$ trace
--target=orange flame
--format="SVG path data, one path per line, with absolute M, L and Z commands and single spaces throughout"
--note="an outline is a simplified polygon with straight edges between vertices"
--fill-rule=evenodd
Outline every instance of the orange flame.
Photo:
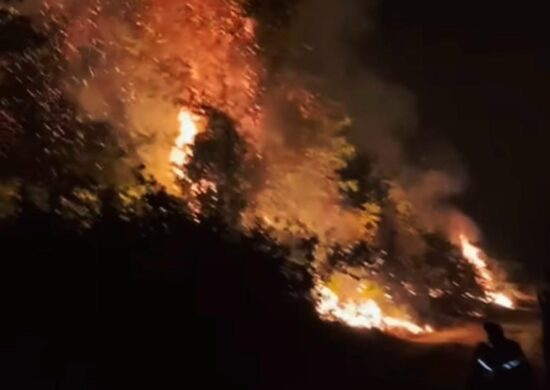
M 316 309 L 322 319 L 329 321 L 341 322 L 351 327 L 357 328 L 370 329 L 377 328 L 384 331 L 403 332 L 409 333 L 415 335 L 434 331 L 430 326 L 420 326 L 409 320 L 385 315 L 380 306 L 372 299 L 368 299 L 360 301 L 354 300 L 342 300 L 333 290 L 326 286 L 320 281 L 315 288 L 315 293 L 317 300 L 316 305 Z
M 179 130 L 179 134 L 171 151 L 169 159 L 172 165 L 172 172 L 177 178 L 182 179 L 187 176 L 181 167 L 185 166 L 193 156 L 193 146 L 197 135 L 201 130 L 197 124 L 198 120 L 197 116 L 186 109 L 182 109 L 179 114 L 178 118 L 180 125 Z
M 459 238 L 463 255 L 474 268 L 476 272 L 478 281 L 484 289 L 485 294 L 490 302 L 503 307 L 510 308 L 514 308 L 516 303 L 506 294 L 497 290 L 495 279 L 495 277 L 489 268 L 487 262 L 481 249 L 472 244 L 464 234 L 460 234 Z
M 208 192 L 208 191 L 217 193 L 217 187 L 215 183 L 206 179 L 201 179 L 195 182 L 189 177 L 184 167 L 190 162 L 194 155 L 194 148 L 197 135 L 205 130 L 204 119 L 198 115 L 184 108 L 182 108 L 178 116 L 179 124 L 180 122 L 179 134 L 175 141 L 170 154 L 169 159 L 172 166 L 172 172 L 175 179 L 186 181 L 188 185 L 187 199 L 190 212 L 196 222 L 200 222 L 201 206 L 197 199 L 198 195 Z

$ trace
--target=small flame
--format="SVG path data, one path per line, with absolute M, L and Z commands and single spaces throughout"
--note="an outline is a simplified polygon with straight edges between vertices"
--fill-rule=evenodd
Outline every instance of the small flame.
M 497 288 L 494 275 L 488 267 L 487 261 L 484 259 L 484 255 L 481 249 L 472 244 L 465 235 L 461 234 L 459 238 L 462 250 L 462 254 L 475 269 L 478 281 L 485 291 L 485 295 L 488 297 L 489 301 L 497 305 L 508 308 L 514 308 L 515 306 L 514 301 L 505 293 L 497 291 Z
M 434 330 L 429 326 L 422 327 L 409 320 L 386 316 L 378 304 L 374 300 L 370 299 L 359 302 L 351 300 L 341 301 L 338 295 L 325 285 L 319 284 L 316 288 L 317 301 L 316 308 L 322 319 L 330 321 L 338 321 L 344 323 L 349 326 L 357 328 L 371 329 L 376 328 L 387 331 L 405 331 L 412 334 L 430 333 Z

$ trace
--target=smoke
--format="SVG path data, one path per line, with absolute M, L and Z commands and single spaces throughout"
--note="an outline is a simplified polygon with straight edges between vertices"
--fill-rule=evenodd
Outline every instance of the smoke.
M 478 231 L 473 222 L 451 205 L 451 201 L 464 190 L 466 178 L 462 168 L 452 152 L 446 154 L 452 157 L 445 161 L 438 157 L 438 166 L 426 169 L 413 165 L 408 157 L 407 142 L 417 129 L 418 122 L 415 96 L 402 87 L 382 79 L 365 65 L 365 48 L 372 30 L 376 28 L 374 14 L 378 1 L 350 0 L 302 0 L 297 7 L 291 23 L 291 37 L 294 50 L 290 51 L 287 62 L 289 69 L 298 69 L 311 75 L 308 88 L 343 103 L 352 120 L 350 139 L 359 152 L 366 153 L 374 160 L 376 169 L 384 176 L 394 178 L 403 189 L 412 205 L 419 224 L 424 230 L 444 232 L 453 240 L 461 231 L 476 237 Z
M 461 193 L 465 189 L 463 184 L 457 177 L 452 177 L 446 172 L 435 170 L 420 171 L 415 169 L 409 170 L 404 169 L 399 179 L 415 212 L 419 224 L 429 231 L 446 233 L 449 238 L 457 244 L 459 234 L 466 234 L 474 240 L 479 237 L 479 232 L 474 222 L 451 204 L 450 200 Z
M 310 87 L 344 104 L 354 122 L 351 136 L 356 146 L 369 152 L 376 160 L 378 165 L 385 173 L 393 175 L 401 169 L 404 158 L 401 139 L 415 128 L 417 122 L 414 97 L 406 90 L 383 80 L 367 69 L 360 58 L 360 50 L 357 46 L 358 41 L 365 41 L 374 26 L 371 16 L 375 3 L 371 1 L 305 0 L 298 6 L 291 28 L 294 47 L 301 49 L 293 53 L 289 63 L 313 75 L 313 80 Z

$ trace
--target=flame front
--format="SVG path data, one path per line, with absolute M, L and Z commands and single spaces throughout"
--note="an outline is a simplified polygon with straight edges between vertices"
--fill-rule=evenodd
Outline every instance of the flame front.
M 349 326 L 357 328 L 371 329 L 376 328 L 387 331 L 404 331 L 413 334 L 419 334 L 434 331 L 430 326 L 420 326 L 409 320 L 385 315 L 379 305 L 373 299 L 368 299 L 361 301 L 348 300 L 342 301 L 338 295 L 328 287 L 319 282 L 316 288 L 317 301 L 316 309 L 320 316 L 325 320 L 342 322 Z
M 485 294 L 490 302 L 503 307 L 510 308 L 514 308 L 515 306 L 514 301 L 506 293 L 498 291 L 495 279 L 495 277 L 489 268 L 487 262 L 481 249 L 472 244 L 464 234 L 460 234 L 459 238 L 463 255 L 470 263 L 473 266 L 476 273 L 478 282 L 484 289 Z

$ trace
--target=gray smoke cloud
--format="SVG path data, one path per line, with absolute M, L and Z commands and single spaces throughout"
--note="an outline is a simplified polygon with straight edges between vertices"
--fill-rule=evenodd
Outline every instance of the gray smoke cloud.
M 304 0 L 298 7 L 292 23 L 291 34 L 296 50 L 290 61 L 291 65 L 300 67 L 313 75 L 315 81 L 313 87 L 336 100 L 344 103 L 354 122 L 353 131 L 351 136 L 355 144 L 375 157 L 379 165 L 385 172 L 394 174 L 399 171 L 404 157 L 400 139 L 414 129 L 417 122 L 414 96 L 405 89 L 384 80 L 366 68 L 360 59 L 358 50 L 353 43 L 360 39 L 364 40 L 375 25 L 370 16 L 376 3 L 372 1 L 342 0 Z

